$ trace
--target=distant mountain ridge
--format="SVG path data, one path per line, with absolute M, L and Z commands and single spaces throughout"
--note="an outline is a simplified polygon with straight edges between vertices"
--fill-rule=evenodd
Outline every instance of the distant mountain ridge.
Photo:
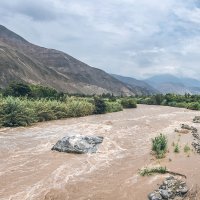
M 200 81 L 195 79 L 189 78 L 179 78 L 175 76 L 168 74 L 162 74 L 160 75 L 156 75 L 144 80 L 147 83 L 153 87 L 161 93 L 165 94 L 168 93 L 172 93 L 183 94 L 187 93 L 194 94 L 200 94 Z
M 111 74 L 113 77 L 128 85 L 129 85 L 129 86 L 134 88 L 134 90 L 136 90 L 138 95 L 150 95 L 155 94 L 160 92 L 158 91 L 151 86 L 147 83 L 143 81 L 135 79 L 136 78 L 122 76 L 114 74 Z

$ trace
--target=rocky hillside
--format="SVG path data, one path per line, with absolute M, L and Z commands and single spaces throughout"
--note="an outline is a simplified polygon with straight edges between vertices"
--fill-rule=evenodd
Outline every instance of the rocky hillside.
M 23 81 L 34 84 L 40 84 L 45 86 L 49 86 L 61 91 L 72 93 L 97 94 L 108 93 L 112 93 L 116 95 L 135 95 L 137 91 L 116 79 L 105 72 L 99 69 L 91 67 L 67 54 L 53 49 L 49 49 L 37 46 L 32 44 L 13 32 L 9 30 L 3 26 L 0 26 L 0 87 L 4 87 L 8 85 L 13 80 L 19 81 Z

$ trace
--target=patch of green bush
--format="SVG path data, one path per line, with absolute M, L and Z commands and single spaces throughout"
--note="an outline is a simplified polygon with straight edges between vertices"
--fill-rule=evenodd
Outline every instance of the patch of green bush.
M 0 116 L 0 126 L 12 127 L 21 126 L 26 126 L 31 124 L 37 121 L 37 119 L 35 111 L 32 107 L 27 106 L 26 101 L 27 100 L 23 101 L 18 98 L 9 97 L 5 99 L 1 99 Z
M 32 100 L 25 98 L 6 97 L 0 99 L 0 126 L 6 126 L 10 127 L 19 126 L 26 126 L 36 122 L 46 121 L 58 119 L 70 117 L 79 117 L 93 114 L 94 110 L 94 105 L 84 100 L 69 99 L 65 102 L 60 101 L 43 99 L 39 100 Z
M 123 98 L 121 101 L 121 106 L 122 104 L 123 108 L 136 108 L 137 106 L 136 101 L 134 99 L 130 98 Z
M 4 96 L 12 96 L 16 97 L 25 96 L 31 96 L 31 89 L 29 85 L 24 83 L 19 83 L 13 82 L 4 90 L 3 91 Z
M 94 99 L 94 103 L 95 107 L 94 114 L 105 114 L 106 112 L 106 105 L 105 101 L 101 98 L 95 97 Z
M 178 102 L 180 103 L 176 103 L 176 107 L 183 108 L 187 108 L 188 106 L 189 105 L 185 102 Z
M 148 168 L 147 167 L 140 170 L 139 173 L 141 176 L 149 176 L 155 173 L 163 174 L 167 173 L 167 168 L 166 167 L 158 166 L 160 167 Z
M 167 148 L 167 139 L 165 135 L 161 134 L 160 135 L 156 137 L 153 139 L 152 140 L 152 149 L 156 154 L 158 159 L 159 158 L 163 158 L 166 152 Z
M 175 94 L 171 94 L 161 95 L 157 94 L 156 95 L 137 97 L 136 99 L 137 103 L 151 105 L 162 105 L 176 107 L 185 108 L 193 110 L 200 110 L 200 95 L 193 95 L 187 94 L 183 95 Z
M 108 101 L 104 103 L 106 103 L 106 112 L 110 113 L 111 112 L 116 112 L 124 110 L 123 109 L 122 105 L 118 102 L 112 102 Z
M 200 110 L 200 104 L 197 102 L 191 102 L 193 103 L 189 103 L 187 108 L 193 110 Z
M 180 148 L 178 144 L 176 144 L 174 148 L 174 152 L 177 153 L 181 152 L 180 151 Z

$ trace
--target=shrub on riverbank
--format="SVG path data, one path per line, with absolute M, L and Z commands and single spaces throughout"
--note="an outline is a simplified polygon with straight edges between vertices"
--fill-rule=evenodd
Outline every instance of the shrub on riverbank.
M 106 112 L 110 113 L 111 112 L 116 112 L 124 110 L 123 109 L 122 105 L 118 102 L 108 102 L 107 100 L 106 105 Z
M 165 153 L 166 153 L 167 147 L 167 139 L 165 135 L 161 134 L 153 139 L 152 140 L 152 149 L 156 154 L 158 159 L 159 158 L 163 158 Z
M 31 100 L 24 98 L 20 98 L 9 97 L 5 98 L 1 98 L 0 103 L 0 126 L 7 126 L 11 127 L 16 126 L 26 126 L 39 121 L 46 121 L 64 118 L 71 117 L 79 117 L 83 116 L 90 115 L 94 112 L 94 106 L 93 104 L 83 100 L 77 100 L 73 99 L 73 100 L 70 99 L 65 102 L 62 102 L 54 100 L 48 100 L 44 99 L 40 100 Z
M 165 95 L 158 94 L 154 95 L 145 97 L 147 96 L 145 96 L 136 98 L 137 103 L 141 104 L 154 105 L 159 105 L 175 107 L 185 108 L 193 110 L 200 110 L 200 95 L 193 95 L 187 94 L 183 95 L 173 94 L 167 94 Z
M 106 103 L 105 102 L 102 98 L 96 97 L 94 99 L 95 110 L 94 108 L 94 114 L 105 114 L 106 112 Z
M 21 126 L 26 126 L 37 121 L 35 110 L 32 107 L 28 106 L 26 101 L 23 101 L 18 98 L 9 97 L 5 99 L 1 99 L 0 114 L 0 126 L 6 126 L 10 127 Z
M 137 106 L 136 101 L 134 99 L 130 98 L 123 98 L 121 101 L 121 106 L 122 104 L 123 108 L 136 108 Z
M 63 118 L 74 117 L 78 117 L 95 114 L 105 114 L 103 113 L 122 111 L 123 107 L 128 108 L 136 108 L 136 103 L 133 98 L 127 98 L 116 97 L 112 94 L 106 94 L 98 96 L 90 95 L 79 95 L 81 94 L 74 95 L 70 94 L 66 94 L 59 92 L 52 88 L 24 83 L 19 83 L 13 82 L 6 88 L 0 90 L 0 126 L 26 126 L 36 122 L 46 121 L 59 119 Z
M 167 172 L 167 168 L 166 167 L 158 166 L 160 167 L 147 168 L 147 167 L 140 170 L 139 173 L 141 176 L 149 176 L 156 173 L 161 174 L 165 174 Z

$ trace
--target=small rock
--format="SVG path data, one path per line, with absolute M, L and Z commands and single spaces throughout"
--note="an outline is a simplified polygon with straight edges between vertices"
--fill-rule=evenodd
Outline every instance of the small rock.
M 181 127 L 183 129 L 191 130 L 194 134 L 195 132 L 196 134 L 197 130 L 195 127 L 184 124 L 182 124 Z
M 200 116 L 195 116 L 195 118 L 193 120 L 194 123 L 200 123 Z
M 164 199 L 168 199 L 172 197 L 173 195 L 172 191 L 168 190 L 162 190 L 161 188 L 160 193 L 160 194 L 163 198 Z
M 167 180 L 172 180 L 176 179 L 172 176 L 170 176 L 165 179 Z
M 188 188 L 186 186 L 180 189 L 180 191 L 181 195 L 185 195 L 188 191 Z
M 158 193 L 152 192 L 154 193 L 150 193 L 148 196 L 149 200 L 162 200 L 162 196 Z

